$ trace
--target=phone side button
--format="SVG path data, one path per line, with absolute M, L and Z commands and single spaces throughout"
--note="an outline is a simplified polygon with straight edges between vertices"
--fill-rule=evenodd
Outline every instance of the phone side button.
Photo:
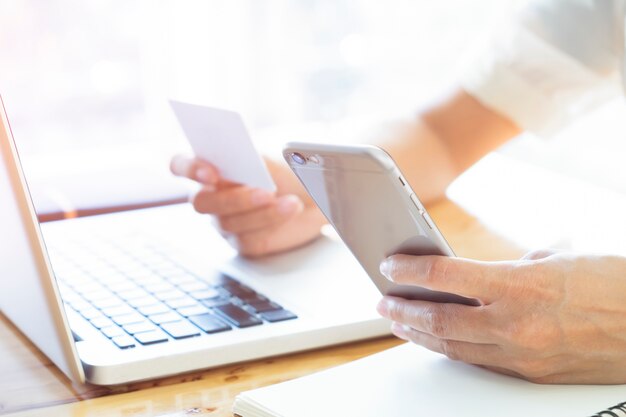
M 427 225 L 428 225 L 430 229 L 433 229 L 433 227 L 430 219 L 427 213 L 423 211 L 421 211 L 422 218 L 423 218 Z
M 413 203 L 416 207 L 421 215 L 423 216 L 424 212 L 424 210 L 416 196 L 413 192 L 410 196 L 410 198 Z

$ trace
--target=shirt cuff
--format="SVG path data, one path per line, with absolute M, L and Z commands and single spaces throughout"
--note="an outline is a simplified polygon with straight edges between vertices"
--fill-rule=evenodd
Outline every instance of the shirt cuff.
M 544 40 L 519 23 L 512 28 L 490 39 L 470 55 L 468 64 L 460 77 L 461 86 L 484 105 L 510 119 L 523 129 L 543 137 L 550 137 L 580 116 L 621 93 L 619 80 L 612 77 L 605 77 L 595 73 L 573 58 Z

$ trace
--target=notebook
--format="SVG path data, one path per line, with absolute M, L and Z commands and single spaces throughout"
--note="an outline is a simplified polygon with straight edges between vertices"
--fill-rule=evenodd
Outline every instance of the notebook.
M 560 385 L 541 385 L 494 373 L 478 367 L 456 362 L 412 344 L 405 344 L 371 356 L 331 369 L 290 381 L 241 393 L 236 399 L 233 412 L 240 417 L 327 417 L 340 416 L 379 417 L 383 416 L 492 417 L 498 416 L 515 417 L 585 417 L 590 416 L 615 417 L 626 416 L 626 385 L 600 386 Z

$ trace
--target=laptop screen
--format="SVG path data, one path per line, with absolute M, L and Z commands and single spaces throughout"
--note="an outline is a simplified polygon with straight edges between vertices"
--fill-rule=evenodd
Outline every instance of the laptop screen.
M 0 229 L 2 233 L 0 240 L 0 311 L 4 314 L 67 375 L 77 381 L 84 381 L 83 370 L 74 346 L 72 334 L 62 312 L 62 302 L 45 255 L 43 241 L 23 178 L 20 165 L 14 148 L 8 121 L 4 112 L 4 107 L 0 101 Z

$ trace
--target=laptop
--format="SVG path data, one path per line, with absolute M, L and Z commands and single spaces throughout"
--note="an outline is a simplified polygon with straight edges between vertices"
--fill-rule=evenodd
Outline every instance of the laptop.
M 285 254 L 252 260 L 239 257 L 212 227 L 207 217 L 198 214 L 187 204 L 182 204 L 49 222 L 39 224 L 5 110 L 2 103 L 0 136 L 0 311 L 72 380 L 100 385 L 113 385 L 154 378 L 389 334 L 389 325 L 374 310 L 380 296 L 364 272 L 338 238 L 330 232 L 309 245 Z

